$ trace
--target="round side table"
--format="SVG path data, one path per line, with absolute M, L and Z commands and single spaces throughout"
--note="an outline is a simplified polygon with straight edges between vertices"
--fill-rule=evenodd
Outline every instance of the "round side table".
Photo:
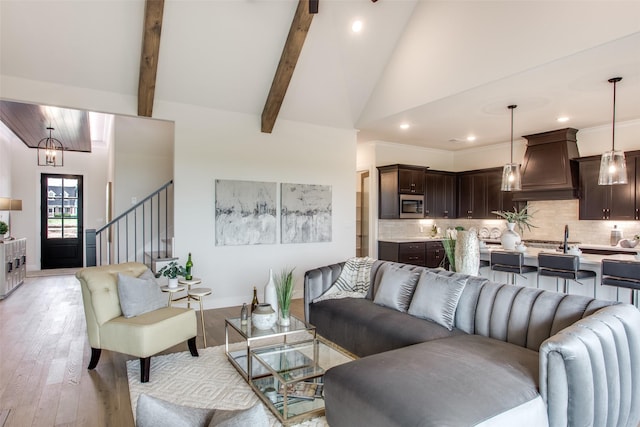
M 185 290 L 185 286 L 179 286 L 172 288 L 168 286 L 162 286 L 160 289 L 164 292 L 170 293 L 169 294 L 168 306 L 171 307 L 173 299 L 172 296 L 175 293 L 180 292 Z
M 201 322 L 202 329 L 204 346 L 206 348 L 207 344 L 206 343 L 206 335 L 204 318 L 203 309 L 203 298 L 208 295 L 212 294 L 212 290 L 209 288 L 195 288 L 188 291 L 188 295 L 189 299 L 193 299 L 199 302 Z
M 183 277 L 184 278 L 179 278 L 178 283 L 181 285 L 185 285 L 187 289 L 187 307 L 190 308 L 190 302 L 192 298 L 189 295 L 189 291 L 191 290 L 192 286 L 197 285 L 202 283 L 202 281 L 200 278 L 192 277 L 192 279 L 187 279 Z

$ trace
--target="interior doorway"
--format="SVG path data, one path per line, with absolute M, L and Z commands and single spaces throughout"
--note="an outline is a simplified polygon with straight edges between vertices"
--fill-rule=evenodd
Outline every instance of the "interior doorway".
M 41 174 L 41 269 L 83 267 L 83 176 L 77 175 Z
M 369 243 L 369 193 L 370 183 L 369 179 L 370 175 L 368 171 L 357 172 L 356 210 L 356 256 L 361 257 L 370 256 Z

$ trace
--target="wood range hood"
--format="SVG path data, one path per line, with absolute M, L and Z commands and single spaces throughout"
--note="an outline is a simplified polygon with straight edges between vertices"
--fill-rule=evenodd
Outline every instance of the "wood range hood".
M 522 191 L 515 192 L 513 201 L 567 200 L 578 198 L 578 163 L 574 160 L 579 157 L 576 139 L 577 129 L 566 128 L 547 132 L 524 136 L 527 140 L 527 145 L 521 170 Z

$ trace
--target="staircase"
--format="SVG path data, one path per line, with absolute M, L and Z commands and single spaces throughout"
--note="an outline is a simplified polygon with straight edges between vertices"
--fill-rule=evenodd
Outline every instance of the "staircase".
M 154 263 L 159 260 L 165 260 L 173 256 L 173 181 L 171 180 L 99 229 L 88 229 L 85 233 L 86 265 L 91 266 L 124 263 L 124 262 L 141 262 L 152 268 Z

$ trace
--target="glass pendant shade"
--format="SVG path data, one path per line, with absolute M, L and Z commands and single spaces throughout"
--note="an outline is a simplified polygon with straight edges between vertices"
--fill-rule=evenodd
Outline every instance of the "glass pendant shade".
M 509 105 L 508 108 L 511 112 L 511 133 L 510 156 L 510 163 L 505 164 L 503 168 L 501 187 L 501 191 L 505 191 L 509 192 L 522 190 L 521 183 L 521 176 L 520 165 L 513 162 L 513 113 L 517 105 Z
M 609 185 L 626 184 L 628 183 L 625 155 L 623 151 L 610 150 L 602 154 L 598 182 L 599 185 Z
M 501 191 L 521 191 L 521 176 L 520 165 L 516 163 L 509 163 L 503 167 Z
M 601 159 L 598 182 L 599 185 L 611 185 L 628 184 L 625 156 L 623 151 L 617 150 L 615 148 L 615 128 L 616 106 L 616 84 L 621 81 L 623 77 L 615 77 L 608 80 L 609 83 L 613 83 L 613 108 L 612 131 L 612 149 L 602 154 Z

